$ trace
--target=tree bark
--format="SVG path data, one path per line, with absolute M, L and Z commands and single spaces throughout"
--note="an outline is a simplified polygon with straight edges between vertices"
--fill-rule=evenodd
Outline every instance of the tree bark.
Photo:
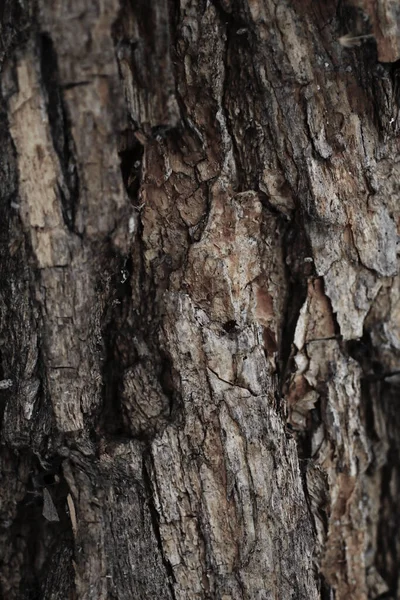
M 0 406 L 1 410 L 0 551 L 0 588 L 2 599 L 314 600 L 400 598 L 399 455 L 400 292 L 397 253 L 400 189 L 399 118 L 400 15 L 396 1 L 202 0 L 71 0 L 67 2 L 2 0 L 1 18 L 0 187 Z

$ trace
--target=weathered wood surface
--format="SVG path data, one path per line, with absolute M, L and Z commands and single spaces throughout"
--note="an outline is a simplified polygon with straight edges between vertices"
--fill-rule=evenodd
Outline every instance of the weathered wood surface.
M 2 599 L 176 599 L 399 599 L 399 418 L 397 407 L 400 365 L 400 294 L 398 270 L 399 182 L 399 11 L 396 1 L 313 2 L 256 0 L 172 1 L 85 0 L 22 2 L 4 0 L 0 12 L 1 31 L 0 176 L 0 304 L 1 374 L 0 591 Z M 54 504 L 59 520 L 48 521 L 42 516 L 43 495 Z

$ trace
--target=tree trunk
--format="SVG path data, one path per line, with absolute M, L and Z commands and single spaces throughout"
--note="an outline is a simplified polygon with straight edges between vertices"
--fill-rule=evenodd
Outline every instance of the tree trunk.
M 397 252 L 400 188 L 399 120 L 400 16 L 395 0 L 341 2 L 285 0 L 120 0 L 2 0 L 1 17 L 0 190 L 0 404 L 2 419 L 0 455 L 0 586 L 2 599 L 312 600 L 400 598 L 400 521 L 400 418 L 397 406 L 400 365 L 400 293 Z

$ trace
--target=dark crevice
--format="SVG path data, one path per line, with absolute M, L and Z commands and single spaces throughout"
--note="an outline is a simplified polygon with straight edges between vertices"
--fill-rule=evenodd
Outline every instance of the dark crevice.
M 247 148 L 252 148 L 253 140 L 257 138 L 258 132 L 250 121 L 243 133 L 243 139 L 239 140 L 235 131 L 235 120 L 232 116 L 232 108 L 239 97 L 244 93 L 242 89 L 239 94 L 235 88 L 240 80 L 243 85 L 248 86 L 247 92 L 248 98 L 255 98 L 257 91 L 250 87 L 251 81 L 256 80 L 256 73 L 243 73 L 243 69 L 250 65 L 244 63 L 245 59 L 252 50 L 253 33 L 250 26 L 245 20 L 239 8 L 231 13 L 226 12 L 222 2 L 215 0 L 214 4 L 219 14 L 221 21 L 226 26 L 226 42 L 224 62 L 224 75 L 222 99 L 221 105 L 224 111 L 226 127 L 231 141 L 234 160 L 237 169 L 236 176 L 236 189 L 238 193 L 251 189 L 256 189 L 258 185 L 258 176 L 255 169 L 255 163 L 250 163 L 246 157 Z
M 70 84 L 64 84 L 60 86 L 62 90 L 67 90 L 82 86 L 88 85 L 92 83 L 90 80 L 83 80 L 83 81 L 68 83 Z
M 379 352 L 379 348 L 374 346 L 370 332 L 365 329 L 361 340 L 352 340 L 346 343 L 347 352 L 360 366 L 362 370 L 361 387 L 361 405 L 367 436 L 370 441 L 372 450 L 372 459 L 366 474 L 373 477 L 377 470 L 381 472 L 380 511 L 375 559 L 375 565 L 378 571 L 390 589 L 388 594 L 384 594 L 378 598 L 397 597 L 398 589 L 398 569 L 400 550 L 400 539 L 398 533 L 400 529 L 400 518 L 398 512 L 398 498 L 400 491 L 397 484 L 400 479 L 400 445 L 399 440 L 400 420 L 398 414 L 398 385 L 391 383 L 384 379 L 388 375 Z M 381 425 L 377 431 L 374 402 L 382 413 L 385 423 L 383 431 L 388 448 L 386 455 L 381 456 L 384 451 L 379 433 Z
M 120 11 L 113 25 L 112 35 L 119 65 L 123 61 L 130 70 L 134 85 L 140 93 L 145 91 L 143 97 L 150 110 L 144 109 L 141 114 L 130 115 L 134 126 L 147 136 L 163 136 L 174 129 L 179 123 L 180 118 L 174 102 L 170 102 L 174 93 L 175 83 L 171 66 L 170 50 L 171 46 L 170 23 L 170 8 L 167 0 L 156 3 L 152 3 L 145 0 L 134 2 L 124 0 L 120 5 Z
M 161 370 L 159 380 L 163 392 L 169 401 L 169 420 L 173 421 L 178 417 L 180 408 L 182 407 L 182 399 L 177 390 L 179 389 L 179 375 L 174 368 L 172 359 L 168 353 L 165 350 L 159 349 L 160 355 Z
M 56 591 L 67 598 L 74 588 L 73 567 L 72 563 L 73 553 L 73 536 L 70 518 L 66 510 L 66 500 L 69 490 L 62 473 L 58 459 L 45 470 L 42 465 L 29 450 L 26 459 L 31 463 L 30 476 L 26 484 L 26 490 L 24 498 L 18 503 L 16 516 L 13 521 L 11 538 L 16 545 L 16 552 L 20 552 L 19 542 L 20 538 L 25 540 L 23 553 L 24 557 L 20 587 L 20 597 L 26 599 L 39 599 L 51 597 L 50 593 Z M 59 520 L 53 521 L 46 520 L 44 507 L 45 499 L 45 489 Z M 65 558 L 62 565 L 55 558 L 61 553 Z M 42 558 L 38 563 L 38 556 Z
M 245 182 L 241 180 L 245 175 L 241 176 L 241 171 L 238 166 L 242 164 L 240 157 L 240 151 L 238 147 L 230 116 L 229 107 L 229 89 L 231 68 L 230 63 L 233 58 L 231 59 L 232 30 L 235 26 L 232 22 L 232 17 L 226 13 L 224 13 L 224 21 L 226 24 L 226 45 L 224 63 L 225 74 L 223 83 L 222 106 L 224 111 L 226 126 L 232 146 L 234 161 L 236 166 L 237 188 L 237 192 L 245 191 L 247 187 Z
M 43 33 L 39 39 L 41 76 L 46 98 L 46 105 L 54 148 L 59 159 L 62 172 L 63 180 L 58 187 L 64 221 L 70 231 L 74 231 L 75 214 L 79 198 L 79 180 L 74 156 L 75 150 L 66 108 L 64 104 L 58 71 L 57 56 L 52 40 L 48 35 Z
M 123 181 L 126 191 L 134 206 L 138 207 L 138 196 L 141 180 L 141 173 L 142 161 L 144 149 L 142 144 L 137 139 L 132 130 L 126 130 L 121 137 L 119 156 L 120 157 L 121 173 Z
M 102 332 L 104 358 L 102 369 L 103 391 L 103 400 L 101 412 L 98 417 L 97 431 L 99 435 L 105 434 L 114 438 L 124 436 L 133 437 L 138 440 L 147 440 L 154 435 L 154 429 L 132 432 L 124 416 L 124 387 L 125 375 L 136 365 L 140 363 L 146 372 L 146 366 L 151 357 L 150 375 L 156 379 L 168 401 L 165 414 L 160 418 L 159 426 L 163 427 L 167 421 L 172 421 L 177 418 L 181 402 L 178 390 L 180 385 L 179 376 L 174 369 L 170 355 L 157 344 L 158 335 L 159 319 L 152 314 L 154 303 L 148 302 L 151 279 L 143 273 L 144 283 L 134 290 L 140 293 L 139 303 L 136 309 L 133 300 L 134 294 L 131 286 L 135 283 L 134 270 L 139 268 L 134 261 L 133 257 L 115 257 L 112 261 L 114 268 L 110 286 L 112 292 L 108 297 L 106 313 L 103 319 L 105 324 Z M 140 277 L 138 270 L 135 277 Z M 136 423 L 131 423 L 134 430 Z
M 282 237 L 283 251 L 288 285 L 286 306 L 284 311 L 285 315 L 278 360 L 280 380 L 280 394 L 283 395 L 291 367 L 291 359 L 294 335 L 300 311 L 307 297 L 308 278 L 315 275 L 315 270 L 312 262 L 305 262 L 305 258 L 312 257 L 312 250 L 307 235 L 304 221 L 301 210 L 297 210 L 292 220 L 287 225 Z
M 396 104 L 397 108 L 400 108 L 400 60 L 399 60 L 392 63 L 384 65 L 389 73 L 391 80 L 392 84 L 393 96 L 394 101 Z
M 3 64 L 12 53 L 16 47 L 21 47 L 29 38 L 36 23 L 37 2 L 31 2 L 25 3 L 12 0 L 2 0 L 0 3 L 0 73 L 2 70 Z
M 335 600 L 335 594 L 333 588 L 329 585 L 325 579 L 322 574 L 319 575 L 320 583 L 320 588 L 321 600 Z
M 364 330 L 363 335 L 359 340 L 350 340 L 344 344 L 349 356 L 351 356 L 355 361 L 359 363 L 363 373 L 363 377 L 368 380 L 371 380 L 384 378 L 384 368 L 380 361 L 376 358 L 370 334 L 368 331 Z
M 398 514 L 398 502 L 392 496 L 390 488 L 390 483 L 393 476 L 395 476 L 395 470 L 399 470 L 398 458 L 391 453 L 388 454 L 388 464 L 382 469 L 381 508 L 381 517 L 378 528 L 377 547 L 377 555 L 376 562 L 378 571 L 390 589 L 390 593 L 387 597 L 397 597 L 398 583 L 398 567 L 399 562 L 398 539 L 397 531 L 399 531 L 400 521 Z
M 344 50 L 358 85 L 364 96 L 365 108 L 377 129 L 382 142 L 384 142 L 387 135 L 395 135 L 398 129 L 399 87 L 399 80 L 398 69 L 400 61 L 392 63 L 379 63 L 378 58 L 378 51 L 376 41 L 373 37 L 371 24 L 365 12 L 360 8 L 345 2 L 340 2 L 338 12 L 340 27 L 338 35 L 349 34 L 353 37 L 365 35 L 372 35 L 359 45 Z
M 153 487 L 146 463 L 147 461 L 152 462 L 152 458 L 149 450 L 144 456 L 143 461 L 143 466 L 142 470 L 143 476 L 143 480 L 147 494 L 147 504 L 149 508 L 153 531 L 155 536 L 160 554 L 165 570 L 171 597 L 171 600 L 175 600 L 176 598 L 174 586 L 176 579 L 174 574 L 172 565 L 165 555 L 160 532 L 160 518 L 154 502 L 154 494 Z
M 285 224 L 289 221 L 289 216 L 277 208 L 270 200 L 266 193 L 260 190 L 258 185 L 257 187 L 260 201 L 263 207 L 270 213 L 279 219 Z
M 398 388 L 385 383 L 379 383 L 379 400 L 386 418 L 387 438 L 389 445 L 385 463 L 382 468 L 381 475 L 380 515 L 377 539 L 377 549 L 375 563 L 378 571 L 388 585 L 391 597 L 398 597 L 398 578 L 400 554 L 400 517 L 398 509 L 398 501 L 400 493 L 399 485 L 400 477 L 400 443 L 399 439 L 400 423 L 398 408 Z
M 99 426 L 99 435 L 104 435 L 120 436 L 124 434 L 119 388 L 122 373 L 115 358 L 113 357 L 112 346 L 113 335 L 112 324 L 104 330 L 104 338 L 108 343 L 105 344 L 106 348 L 106 359 L 104 363 L 102 371 L 103 387 L 104 391 L 103 396 L 103 400 Z
M 103 406 L 99 421 L 99 430 L 114 438 L 127 435 L 132 436 L 124 417 L 123 380 L 128 370 L 140 362 L 146 370 L 146 363 L 150 356 L 154 366 L 153 370 L 163 392 L 169 401 L 168 420 L 175 420 L 179 407 L 179 398 L 176 392 L 179 377 L 173 368 L 170 356 L 152 340 L 158 340 L 159 317 L 156 313 L 156 286 L 152 274 L 146 271 L 143 257 L 144 251 L 142 245 L 142 223 L 138 218 L 137 233 L 131 255 L 125 258 L 121 257 L 112 259 L 113 273 L 110 287 L 112 291 L 109 300 L 103 335 L 105 358 L 102 369 L 104 396 Z M 141 182 L 141 175 L 144 147 L 138 140 L 133 129 L 128 129 L 120 133 L 119 146 L 119 155 L 121 163 L 121 175 L 127 193 L 134 207 L 140 210 L 138 194 Z M 155 433 L 136 432 L 134 438 L 140 440 L 146 440 Z
M 132 347 L 132 340 L 135 334 L 133 330 L 130 315 L 130 302 L 132 294 L 131 281 L 133 264 L 131 257 L 114 257 L 111 263 L 114 267 L 111 283 L 112 293 L 108 300 L 108 307 L 104 319 L 105 323 L 102 336 L 104 347 L 104 361 L 102 367 L 103 393 L 103 404 L 99 422 L 100 430 L 109 435 L 121 436 L 125 433 L 123 423 L 120 394 L 120 388 L 123 377 L 124 371 L 135 358 L 135 353 Z

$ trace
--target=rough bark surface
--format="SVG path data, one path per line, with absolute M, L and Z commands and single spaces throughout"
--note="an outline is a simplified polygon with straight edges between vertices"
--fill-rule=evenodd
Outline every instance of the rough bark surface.
M 397 408 L 400 365 L 400 281 L 398 273 L 399 187 L 400 18 L 398 2 L 265 0 L 56 0 L 4 0 L 0 9 L 0 272 L 0 407 L 1 411 L 0 550 L 0 595 L 7 600 L 197 599 L 248 600 L 400 598 L 400 543 L 398 507 L 400 499 L 400 419 Z

